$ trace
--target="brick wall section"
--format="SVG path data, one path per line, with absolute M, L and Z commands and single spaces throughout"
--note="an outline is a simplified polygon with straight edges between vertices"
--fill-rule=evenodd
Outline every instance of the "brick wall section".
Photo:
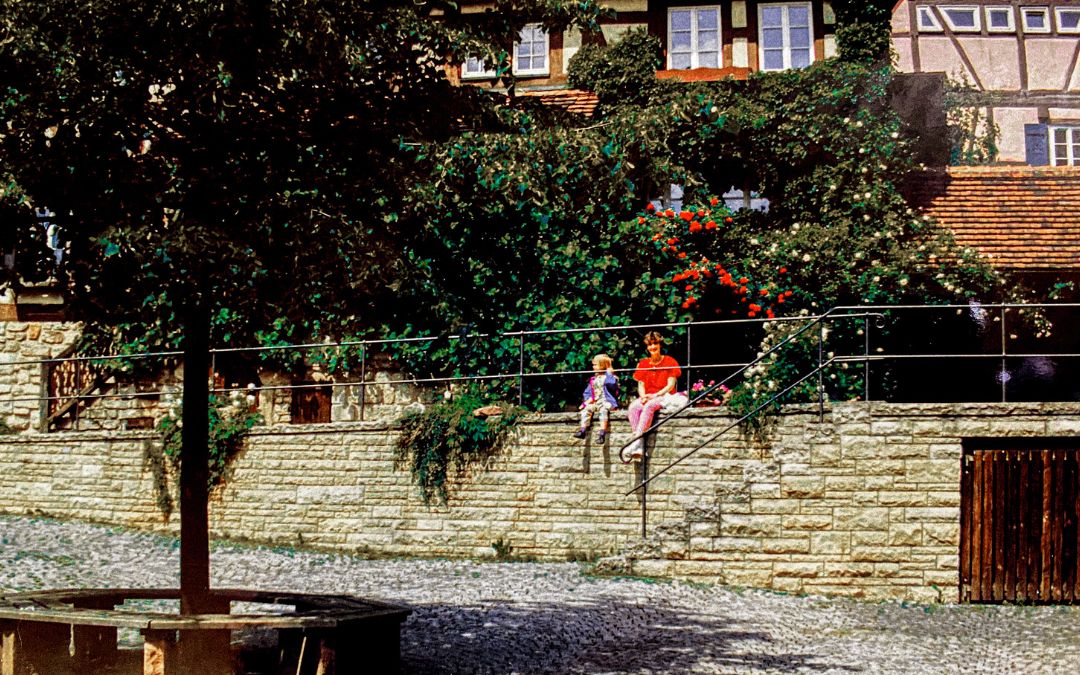
M 964 436 L 1080 436 L 1080 404 L 961 404 L 915 405 L 851 403 L 832 406 L 820 424 L 813 409 L 791 409 L 780 420 L 767 444 L 749 443 L 732 432 L 658 479 L 649 491 L 649 539 L 640 540 L 640 502 L 623 494 L 635 484 L 635 466 L 620 464 L 612 449 L 574 441 L 575 414 L 538 415 L 523 426 L 517 442 L 485 467 L 459 481 L 448 506 L 424 506 L 406 471 L 393 467 L 394 428 L 382 423 L 270 427 L 253 434 L 227 485 L 213 499 L 211 515 L 214 535 L 281 545 L 301 544 L 349 552 L 431 556 L 493 556 L 492 543 L 503 539 L 517 555 L 556 560 L 584 555 L 612 556 L 604 563 L 637 574 L 666 575 L 781 590 L 880 599 L 955 600 L 958 578 L 959 482 Z M 0 445 L 0 512 L 80 519 L 177 532 L 177 517 L 165 521 L 156 505 L 154 471 L 155 437 L 145 432 L 87 433 L 7 436 Z M 657 434 L 654 467 L 664 466 L 730 421 L 716 410 L 703 410 L 666 426 Z M 626 420 L 615 421 L 615 440 L 626 437 Z

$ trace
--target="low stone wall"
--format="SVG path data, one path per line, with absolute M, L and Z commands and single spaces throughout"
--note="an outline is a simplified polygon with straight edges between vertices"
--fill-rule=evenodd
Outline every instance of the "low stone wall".
M 650 484 L 648 496 L 648 537 L 642 540 L 640 495 L 625 496 L 640 477 L 637 466 L 620 463 L 616 446 L 602 447 L 572 439 L 576 414 L 535 415 L 522 426 L 515 442 L 485 467 L 475 467 L 455 481 L 448 505 L 424 505 L 407 471 L 394 466 L 394 428 L 382 422 L 258 428 L 210 505 L 213 535 L 281 545 L 305 545 L 363 554 L 490 557 L 507 546 L 513 555 L 547 560 L 606 557 L 606 565 L 633 574 L 666 575 L 787 591 L 912 600 L 957 599 L 960 501 L 959 486 L 964 437 L 1036 437 L 1080 435 L 1080 404 L 961 404 L 915 405 L 851 403 L 829 407 L 821 423 L 814 409 L 791 409 L 781 416 L 766 443 L 753 443 L 731 431 Z M 144 433 L 66 433 L 6 436 L 0 442 L 0 512 L 80 519 L 177 532 L 179 519 L 162 515 L 160 486 L 167 480 L 154 434 Z M 721 411 L 704 409 L 664 426 L 656 435 L 653 469 L 661 469 L 731 422 Z M 625 419 L 614 422 L 615 442 L 628 435 Z

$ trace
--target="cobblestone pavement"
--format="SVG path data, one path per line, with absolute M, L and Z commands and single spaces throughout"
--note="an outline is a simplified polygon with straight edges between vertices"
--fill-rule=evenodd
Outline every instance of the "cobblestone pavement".
M 873 673 L 1005 672 L 1080 673 L 1080 608 L 877 604 L 645 580 L 595 578 L 583 574 L 579 564 L 498 563 L 437 560 L 370 560 L 308 552 L 215 544 L 212 556 L 214 586 L 351 594 L 411 605 L 413 612 L 402 632 L 403 673 L 688 673 L 756 672 Z M 0 592 L 65 587 L 172 586 L 178 584 L 178 542 L 169 538 L 92 525 L 0 516 Z

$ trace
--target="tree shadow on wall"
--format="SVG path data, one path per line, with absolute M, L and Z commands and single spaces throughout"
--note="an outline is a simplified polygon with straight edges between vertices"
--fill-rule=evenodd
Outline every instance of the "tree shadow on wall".
M 704 669 L 728 671 L 764 670 L 775 671 L 858 671 L 853 665 L 827 662 L 815 654 L 776 653 L 772 638 L 766 633 L 742 630 L 727 618 L 615 600 L 604 602 L 514 604 L 507 599 L 482 606 L 413 605 L 414 612 L 402 628 L 402 673 L 546 673 L 689 672 Z

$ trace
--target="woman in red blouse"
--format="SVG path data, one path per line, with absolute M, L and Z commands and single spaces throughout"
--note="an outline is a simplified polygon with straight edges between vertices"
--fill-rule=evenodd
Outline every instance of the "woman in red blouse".
M 645 335 L 644 342 L 649 356 L 640 361 L 632 378 L 637 381 L 639 397 L 630 404 L 628 412 L 631 428 L 635 436 L 640 436 L 648 430 L 657 411 L 668 405 L 675 405 L 685 402 L 685 398 L 675 394 L 678 379 L 681 375 L 681 368 L 675 359 L 662 353 L 663 338 L 657 331 L 651 331 Z M 643 439 L 639 438 L 627 449 L 632 460 L 640 460 L 643 455 Z

